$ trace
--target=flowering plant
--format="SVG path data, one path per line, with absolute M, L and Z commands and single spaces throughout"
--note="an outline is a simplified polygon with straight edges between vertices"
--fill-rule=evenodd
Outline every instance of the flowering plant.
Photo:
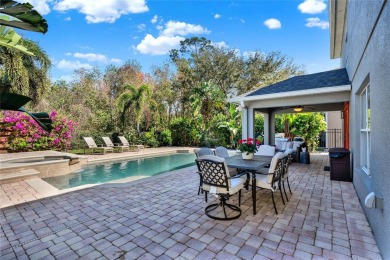
M 9 133 L 7 138 L 2 138 L 0 142 L 11 151 L 15 152 L 26 151 L 34 151 L 51 149 L 60 150 L 69 149 L 72 139 L 72 135 L 77 124 L 69 119 L 59 118 L 56 111 L 52 111 L 49 116 L 53 122 L 52 126 L 53 128 L 50 133 L 45 132 L 31 117 L 24 113 L 13 111 L 3 111 L 0 115 L 0 124 L 1 128 L 0 131 L 5 131 Z
M 253 138 L 249 138 L 244 140 L 240 139 L 238 142 L 239 145 L 238 148 L 241 152 L 246 152 L 248 156 L 249 153 L 255 153 L 257 150 L 257 145 L 260 145 L 260 142 L 257 140 L 256 139 L 254 143 L 253 140 L 254 142 Z

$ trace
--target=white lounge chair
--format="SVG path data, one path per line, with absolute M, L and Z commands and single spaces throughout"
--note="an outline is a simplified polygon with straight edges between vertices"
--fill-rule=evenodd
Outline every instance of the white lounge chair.
M 88 148 L 92 149 L 92 154 L 94 154 L 94 151 L 97 150 L 101 150 L 103 155 L 104 154 L 107 152 L 112 152 L 114 151 L 113 147 L 105 147 L 96 145 L 96 144 L 93 138 L 91 137 L 83 137 L 88 147 Z
M 130 147 L 128 146 L 118 144 L 114 144 L 109 137 L 102 137 L 102 138 L 106 145 L 106 147 L 112 147 L 113 149 L 117 148 L 120 152 L 129 151 L 130 151 Z
M 130 145 L 126 138 L 123 136 L 118 136 L 118 137 L 121 142 L 123 146 L 127 146 L 134 149 L 135 148 L 138 152 L 140 149 L 144 149 L 144 145 Z

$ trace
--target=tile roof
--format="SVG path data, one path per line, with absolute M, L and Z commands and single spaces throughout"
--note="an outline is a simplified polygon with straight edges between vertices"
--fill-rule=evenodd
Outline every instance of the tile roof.
M 342 86 L 351 84 L 347 72 L 345 68 L 340 69 L 317 73 L 297 76 L 288 79 L 265 87 L 259 88 L 246 96 L 253 96 L 269 94 L 280 93 L 303 90 L 315 89 L 319 88 L 330 87 Z

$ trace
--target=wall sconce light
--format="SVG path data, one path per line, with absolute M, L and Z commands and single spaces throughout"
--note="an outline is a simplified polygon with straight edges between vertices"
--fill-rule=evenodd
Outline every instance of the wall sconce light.
M 344 111 L 341 111 L 341 119 L 344 119 Z
M 304 109 L 303 108 L 302 106 L 296 106 L 298 107 L 294 107 L 293 111 L 296 112 L 300 112 Z

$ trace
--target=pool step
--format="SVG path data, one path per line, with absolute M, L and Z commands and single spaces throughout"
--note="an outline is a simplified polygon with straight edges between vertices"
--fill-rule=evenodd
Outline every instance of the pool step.
M 21 170 L 16 172 L 12 172 L 4 173 L 0 175 L 0 184 L 4 184 L 19 181 L 29 179 L 38 178 L 40 173 L 40 172 L 34 169 L 24 169 L 26 170 Z

